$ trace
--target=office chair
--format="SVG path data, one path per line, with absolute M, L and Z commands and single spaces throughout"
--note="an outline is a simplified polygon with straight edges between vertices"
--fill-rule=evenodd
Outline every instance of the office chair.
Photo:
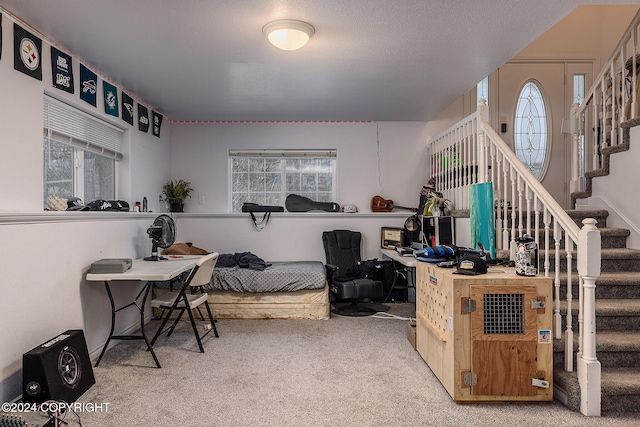
M 170 336 L 177 325 L 184 312 L 187 311 L 200 351 L 204 354 L 204 349 L 202 344 L 202 340 L 207 334 L 213 330 L 215 337 L 219 337 L 214 317 L 208 302 L 208 294 L 204 291 L 203 286 L 209 284 L 219 254 L 214 252 L 199 259 L 196 265 L 189 274 L 186 280 L 181 284 L 179 292 L 168 292 L 152 300 L 151 305 L 154 308 L 159 308 L 163 309 L 162 316 L 162 322 L 151 342 L 152 347 L 162 331 L 174 311 L 179 310 L 177 315 L 173 324 L 168 330 L 167 336 Z M 205 306 L 210 323 L 204 326 L 208 329 L 204 334 L 200 335 L 198 331 L 192 311 L 197 308 L 199 312 L 201 304 Z
M 380 311 L 386 311 L 390 307 L 379 304 L 375 305 L 366 303 L 360 303 L 361 300 L 383 298 L 383 285 L 381 281 L 368 278 L 357 273 L 359 269 L 354 267 L 361 263 L 360 251 L 361 239 L 361 232 L 346 230 L 324 231 L 322 236 L 326 259 L 327 278 L 330 291 L 335 300 L 333 313 L 348 316 L 368 316 Z

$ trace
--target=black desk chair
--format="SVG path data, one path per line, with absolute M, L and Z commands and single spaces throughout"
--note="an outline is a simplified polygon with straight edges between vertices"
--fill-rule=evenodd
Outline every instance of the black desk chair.
M 381 281 L 366 277 L 361 272 L 362 268 L 358 268 L 361 262 L 361 232 L 347 230 L 324 231 L 322 236 L 326 259 L 327 278 L 330 292 L 335 299 L 333 313 L 348 316 L 368 316 L 380 311 L 386 311 L 390 307 L 379 304 L 359 303 L 363 300 L 380 299 L 384 297 L 383 285 Z

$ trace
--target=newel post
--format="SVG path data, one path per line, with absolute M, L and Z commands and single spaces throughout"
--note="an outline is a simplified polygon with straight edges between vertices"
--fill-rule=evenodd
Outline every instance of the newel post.
M 583 321 L 580 332 L 581 342 L 580 352 L 578 353 L 577 368 L 581 394 L 581 413 L 590 416 L 601 416 L 601 366 L 596 356 L 595 282 L 600 273 L 601 265 L 601 238 L 599 230 L 595 226 L 596 220 L 592 218 L 582 220 L 583 226 L 579 233 L 578 242 L 577 270 L 582 280 L 583 291 L 579 309 L 583 315 Z

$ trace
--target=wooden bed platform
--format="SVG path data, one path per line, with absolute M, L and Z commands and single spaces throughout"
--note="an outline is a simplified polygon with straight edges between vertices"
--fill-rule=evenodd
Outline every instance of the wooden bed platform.
M 221 319 L 330 319 L 330 306 L 328 289 L 326 285 L 324 289 L 311 289 L 288 292 L 242 293 L 230 291 L 207 291 L 209 295 L 209 302 L 216 318 Z

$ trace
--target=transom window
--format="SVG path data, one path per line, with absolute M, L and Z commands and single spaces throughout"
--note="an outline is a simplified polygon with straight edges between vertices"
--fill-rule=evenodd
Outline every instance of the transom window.
M 263 205 L 284 206 L 286 198 L 289 194 L 297 194 L 319 202 L 331 202 L 335 200 L 336 190 L 335 182 L 336 160 L 336 150 L 312 150 L 306 151 L 287 150 L 229 151 L 230 164 L 231 206 L 231 212 L 240 212 L 243 204 L 249 202 Z
M 547 154 L 548 142 L 548 137 L 547 112 L 545 102 L 540 88 L 537 82 L 531 80 L 526 82 L 521 91 L 517 103 L 514 124 L 514 146 L 516 155 L 532 173 L 536 178 L 540 179 L 544 168 Z

